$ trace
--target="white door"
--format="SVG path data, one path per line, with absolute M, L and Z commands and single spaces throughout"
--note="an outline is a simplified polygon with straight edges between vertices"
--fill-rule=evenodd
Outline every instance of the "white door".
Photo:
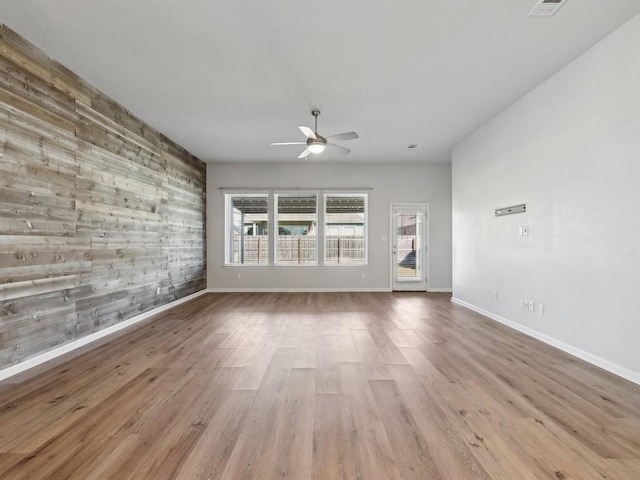
M 391 283 L 393 291 L 427 291 L 427 216 L 428 206 L 424 204 L 414 204 L 408 205 L 394 204 L 391 208 L 391 240 L 392 276 Z

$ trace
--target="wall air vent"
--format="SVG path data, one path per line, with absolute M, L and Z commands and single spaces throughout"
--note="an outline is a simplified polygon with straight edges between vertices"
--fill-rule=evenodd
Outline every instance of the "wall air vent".
M 565 0 L 539 0 L 529 13 L 528 16 L 550 16 L 556 13 L 559 8 L 567 1 Z

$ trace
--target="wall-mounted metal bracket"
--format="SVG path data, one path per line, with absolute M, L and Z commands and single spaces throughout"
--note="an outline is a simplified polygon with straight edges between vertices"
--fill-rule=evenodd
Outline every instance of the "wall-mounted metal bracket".
M 501 216 L 519 213 L 525 213 L 526 211 L 526 204 L 520 204 L 522 205 L 518 205 L 509 207 L 500 208 L 495 210 L 495 216 Z

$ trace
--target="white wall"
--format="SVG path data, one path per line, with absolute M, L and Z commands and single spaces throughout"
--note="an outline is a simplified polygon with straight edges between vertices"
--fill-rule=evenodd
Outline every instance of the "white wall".
M 640 285 L 640 17 L 636 17 L 459 144 L 453 151 L 453 270 L 455 298 L 507 320 L 577 354 L 640 383 L 640 316 L 639 309 Z M 526 202 L 528 213 L 494 218 L 493 209 Z M 519 299 L 527 299 L 545 305 L 545 316 L 519 310 Z M 518 237 L 518 226 L 529 225 L 529 237 Z M 498 301 L 493 298 L 493 290 L 498 291 Z
M 207 231 L 208 253 L 208 287 L 212 289 L 268 290 L 285 289 L 310 290 L 314 289 L 379 290 L 389 289 L 390 275 L 389 271 L 390 245 L 381 238 L 389 236 L 389 210 L 391 202 L 426 203 L 430 204 L 430 289 L 451 289 L 451 165 L 397 164 L 392 163 L 369 165 L 301 161 L 296 163 L 209 164 L 207 170 Z M 224 198 L 220 187 L 309 188 L 352 188 L 373 187 L 369 194 L 369 266 L 343 267 L 224 266 Z

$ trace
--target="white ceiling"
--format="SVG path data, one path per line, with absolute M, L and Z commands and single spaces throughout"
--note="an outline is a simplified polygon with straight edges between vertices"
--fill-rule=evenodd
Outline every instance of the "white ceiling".
M 296 160 L 300 146 L 270 146 L 270 142 L 304 140 L 296 125 L 312 125 L 311 107 L 321 109 L 318 131 L 324 136 L 355 130 L 362 138 L 343 143 L 353 151 L 348 157 L 332 156 L 332 160 L 449 162 L 451 148 L 466 135 L 640 12 L 640 0 L 570 0 L 552 17 L 527 17 L 536 0 L 225 0 L 0 0 L 0 20 L 203 160 L 215 162 Z M 414 142 L 419 146 L 413 151 L 406 147 Z

